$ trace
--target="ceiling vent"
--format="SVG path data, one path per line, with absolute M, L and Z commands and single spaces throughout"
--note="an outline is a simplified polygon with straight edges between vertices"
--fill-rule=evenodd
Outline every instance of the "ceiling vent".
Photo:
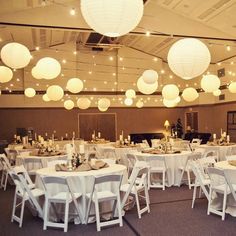
M 226 76 L 225 75 L 225 68 L 224 68 L 217 70 L 217 74 L 219 78 L 222 77 Z
M 225 100 L 225 94 L 221 94 L 219 97 L 219 101 L 221 101 Z

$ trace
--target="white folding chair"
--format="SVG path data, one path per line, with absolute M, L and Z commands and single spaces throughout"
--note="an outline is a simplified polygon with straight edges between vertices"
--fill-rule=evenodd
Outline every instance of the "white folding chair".
M 13 170 L 12 169 L 12 168 L 8 159 L 5 155 L 6 154 L 0 154 L 0 162 L 2 167 L 2 171 L 1 182 L 0 188 L 3 188 L 4 190 L 5 191 L 7 187 L 8 178 L 9 174 L 9 171 Z
M 131 175 L 128 181 L 128 183 L 121 186 L 120 191 L 124 193 L 124 198 L 123 196 L 121 207 L 122 205 L 122 209 L 126 206 L 130 204 L 129 197 L 130 196 L 134 199 L 135 199 L 139 219 L 140 219 L 142 214 L 146 212 L 150 213 L 150 203 L 148 191 L 148 182 L 149 168 L 146 162 L 141 161 L 137 161 L 134 167 Z M 140 206 L 139 197 L 141 197 L 145 199 L 146 206 L 141 209 Z M 144 192 L 144 195 L 141 195 L 142 192 Z M 136 180 L 139 178 L 139 181 Z
M 137 159 L 135 155 L 131 153 L 127 153 L 126 155 L 128 163 L 128 175 L 130 175 L 131 174 L 137 160 Z
M 192 208 L 194 208 L 194 206 L 196 198 L 196 192 L 198 187 L 200 188 L 200 192 L 201 194 L 201 189 L 209 201 L 209 192 L 207 189 L 210 185 L 210 180 L 208 175 L 207 177 L 203 171 L 202 173 L 202 170 L 201 165 L 198 160 L 195 161 L 191 160 L 190 159 L 189 164 L 195 176 L 194 188 L 193 193 L 192 204 Z
M 115 148 L 111 147 L 107 147 L 103 148 L 103 157 L 106 158 L 117 160 L 118 160 L 118 158 L 115 151 Z
M 207 214 L 213 213 L 221 216 L 223 221 L 225 218 L 225 213 L 227 197 L 231 192 L 229 187 L 226 181 L 223 170 L 211 167 L 208 168 L 208 173 L 210 177 L 210 190 L 209 197 Z M 222 211 L 214 209 L 212 206 L 213 193 L 223 194 L 223 202 Z
M 211 158 L 214 164 L 213 158 L 217 163 L 219 160 L 219 155 L 217 151 L 215 150 L 211 150 L 206 152 L 205 152 L 203 156 L 203 158 L 208 158 L 210 160 Z
M 34 157 L 30 158 L 26 157 L 28 158 L 22 158 L 23 162 L 23 164 L 26 170 L 28 171 L 29 175 L 36 175 L 36 171 L 41 168 L 43 168 L 43 164 L 42 163 L 41 158 L 38 158 Z
M 69 204 L 73 202 L 74 204 L 77 215 L 80 219 L 82 219 L 77 200 L 78 199 L 83 195 L 79 192 L 72 192 L 70 185 L 69 178 L 59 177 L 49 177 L 45 176 L 47 177 L 42 177 L 42 181 L 45 191 L 45 199 L 44 220 L 44 224 L 43 229 L 46 230 L 48 226 L 51 227 L 56 227 L 63 228 L 65 233 L 68 229 L 69 205 Z M 58 213 L 55 206 L 54 207 L 54 203 L 64 203 L 65 205 L 64 219 L 64 223 L 59 223 L 50 221 L 49 218 L 49 213 L 50 203 L 53 209 L 55 214 L 58 215 Z M 62 187 L 63 191 L 59 191 L 58 193 L 52 194 L 49 190 L 49 185 L 53 186 L 58 185 L 58 188 Z
M 234 199 L 236 202 L 236 171 L 233 169 L 225 169 L 224 172 L 225 177 L 231 192 Z
M 147 140 L 145 139 L 146 140 L 142 140 L 142 144 L 143 143 L 145 148 L 150 148 L 150 146 Z
M 67 161 L 65 160 L 52 160 L 47 162 L 47 167 L 54 167 L 58 164 L 67 164 Z
M 44 191 L 36 188 L 32 189 L 29 188 L 24 178 L 21 174 L 17 175 L 12 171 L 11 170 L 10 174 L 16 186 L 15 191 L 12 214 L 11 221 L 13 222 L 14 220 L 18 222 L 19 223 L 19 227 L 22 227 L 24 212 L 25 202 L 28 201 L 32 207 L 36 210 L 37 214 L 41 217 L 43 216 L 43 212 L 41 207 L 38 202 L 37 198 L 42 196 L 44 195 Z M 17 207 L 21 207 L 20 213 L 20 217 L 16 215 L 16 211 Z M 17 201 L 19 198 L 21 202 L 17 203 Z
M 120 189 L 120 187 L 122 179 L 122 175 L 106 175 L 108 176 L 104 176 L 96 177 L 94 178 L 94 182 L 92 192 L 86 194 L 86 198 L 89 200 L 88 203 L 86 218 L 86 223 L 88 223 L 88 218 L 89 220 L 91 206 L 92 202 L 95 204 L 95 211 L 96 219 L 97 231 L 100 231 L 102 227 L 110 225 L 118 224 L 123 227 L 122 215 L 121 210 Z M 106 201 L 114 201 L 113 208 L 112 220 L 103 222 L 100 221 L 100 215 L 102 215 L 99 210 L 99 203 L 104 202 Z M 116 183 L 116 187 L 111 190 L 99 190 L 99 185 L 103 184 L 108 182 L 109 183 Z M 113 219 L 115 212 L 116 209 L 118 214 L 118 219 Z
M 8 159 L 9 160 L 11 164 L 15 164 L 15 163 L 17 152 L 16 150 L 12 150 L 8 148 L 4 148 L 4 150 Z

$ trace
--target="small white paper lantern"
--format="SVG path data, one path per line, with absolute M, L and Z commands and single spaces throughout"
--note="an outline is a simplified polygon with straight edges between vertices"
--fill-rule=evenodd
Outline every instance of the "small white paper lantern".
M 59 101 L 64 96 L 64 92 L 62 88 L 60 86 L 56 85 L 51 85 L 53 86 L 49 86 L 47 89 L 47 95 L 50 100 L 55 101 Z
M 216 96 L 220 96 L 221 95 L 221 91 L 222 90 L 218 89 L 214 91 L 213 90 L 213 95 Z
M 43 101 L 48 102 L 51 100 L 49 99 L 47 94 L 44 94 L 42 97 Z
M 125 93 L 125 94 L 127 98 L 131 98 L 131 99 L 136 97 L 136 93 L 135 90 L 131 89 L 128 89 Z
M 143 15 L 143 0 L 118 0 L 114 1 L 108 0 L 81 0 L 81 11 L 84 18 L 88 25 L 95 31 L 101 34 L 105 35 L 109 37 L 118 37 L 126 34 L 132 30 L 137 26 L 141 19 Z
M 147 70 L 143 72 L 142 77 L 144 82 L 148 84 L 152 84 L 156 82 L 158 78 L 158 73 L 154 70 Z
M 88 98 L 84 97 L 80 98 L 77 100 L 77 106 L 81 109 L 88 109 L 90 107 L 91 103 L 91 102 Z
M 172 84 L 168 84 L 164 86 L 162 90 L 162 96 L 167 100 L 172 100 L 176 99 L 179 95 L 179 89 L 176 85 Z
M 5 66 L 0 66 L 0 83 L 5 83 L 10 81 L 13 77 L 13 73 L 11 69 Z
M 140 99 L 139 101 L 137 101 L 136 106 L 137 108 L 141 108 L 145 105 L 144 104 Z
M 104 112 L 108 110 L 108 108 L 102 108 L 98 106 L 99 111 Z
M 186 80 L 188 80 L 196 77 L 202 74 L 207 69 L 209 65 L 211 60 L 211 56 L 209 51 L 207 47 L 204 43 L 197 39 L 191 38 L 186 38 L 184 39 L 178 40 L 177 42 L 172 45 L 168 53 L 167 60 L 168 60 L 168 64 L 171 70 L 178 76 Z
M 133 100 L 130 98 L 126 98 L 124 101 L 125 105 L 130 106 L 133 104 Z
M 144 94 L 151 94 L 155 92 L 157 90 L 158 86 L 158 82 L 156 80 L 156 82 L 152 84 L 148 84 L 144 82 L 142 76 L 138 79 L 137 84 L 137 86 L 140 92 Z
M 220 79 L 215 75 L 210 74 L 203 76 L 203 78 L 201 80 L 201 88 L 206 92 L 212 93 L 213 92 L 219 88 L 220 86 Z
M 34 88 L 26 88 L 24 92 L 25 96 L 31 98 L 35 96 L 36 94 L 36 92 Z
M 230 92 L 232 93 L 236 93 L 236 82 L 232 82 L 229 86 L 230 87 L 228 87 Z
M 14 69 L 18 69 L 26 67 L 29 63 L 31 59 L 31 55 L 28 49 L 28 48 L 21 44 L 13 42 L 14 43 L 9 43 L 4 46 L 1 51 L 1 58 L 4 63 L 5 64 L 10 67 Z
M 174 98 L 174 100 L 168 100 L 164 98 L 163 100 L 163 104 L 167 107 L 169 108 L 177 106 L 177 104 Z
M 59 62 L 55 59 L 50 57 L 44 57 L 38 61 L 36 66 L 40 77 L 44 79 L 48 79 L 48 80 L 56 78 L 61 72 L 61 66 Z
M 70 92 L 74 93 L 78 93 L 82 91 L 83 87 L 83 82 L 78 78 L 72 78 L 68 80 L 66 87 Z
M 108 108 L 110 105 L 110 100 L 106 98 L 103 98 L 99 99 L 98 103 L 98 107 L 100 107 L 102 109 Z
M 36 79 L 42 79 L 42 75 L 41 75 L 38 67 L 36 66 L 32 68 L 31 72 L 32 76 Z
M 189 88 L 185 88 L 183 91 L 182 96 L 183 97 L 185 101 L 190 102 L 191 102 L 198 98 L 199 96 L 199 95 L 196 89 L 191 87 L 187 87 Z
M 64 105 L 65 109 L 70 110 L 74 108 L 74 102 L 71 100 L 66 100 L 64 103 Z

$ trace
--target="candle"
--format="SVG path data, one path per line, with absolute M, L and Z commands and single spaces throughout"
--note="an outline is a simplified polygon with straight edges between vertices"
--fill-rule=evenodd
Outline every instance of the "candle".
M 223 132 L 223 137 L 226 137 L 226 132 Z
M 65 135 L 67 139 L 68 135 L 68 134 L 66 133 Z
M 75 137 L 75 132 L 73 130 L 72 136 L 74 140 Z
M 227 140 L 228 144 L 230 141 L 230 137 L 231 136 L 227 135 Z
M 79 145 L 79 151 L 82 155 L 83 154 L 85 153 L 85 149 L 83 144 Z
M 123 141 L 123 136 L 121 134 L 119 137 L 120 141 Z
M 216 139 L 216 134 L 214 132 L 213 137 L 213 139 Z
M 128 141 L 132 140 L 131 139 L 130 135 L 128 135 Z
M 66 144 L 66 147 L 67 159 L 70 160 L 72 159 L 72 145 L 70 144 Z
M 98 132 L 98 138 L 101 138 L 101 134 L 102 133 Z
M 16 133 L 14 136 L 14 139 L 18 138 L 17 137 Z
M 35 140 L 37 140 L 37 135 L 35 131 Z
M 95 138 L 95 134 L 92 134 L 92 140 L 96 139 Z
M 221 130 L 221 137 L 223 133 L 222 132 L 222 127 Z
M 48 134 L 47 135 L 47 131 L 45 134 L 46 138 Z

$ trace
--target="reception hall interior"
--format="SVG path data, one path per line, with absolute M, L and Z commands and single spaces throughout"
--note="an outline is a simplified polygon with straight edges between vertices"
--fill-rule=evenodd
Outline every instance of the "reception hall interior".
M 0 0 L 0 191 L 0 235 L 116 235 L 126 234 L 139 236 L 160 235 L 234 235 L 236 222 L 236 30 L 236 0 L 48 0 Z

